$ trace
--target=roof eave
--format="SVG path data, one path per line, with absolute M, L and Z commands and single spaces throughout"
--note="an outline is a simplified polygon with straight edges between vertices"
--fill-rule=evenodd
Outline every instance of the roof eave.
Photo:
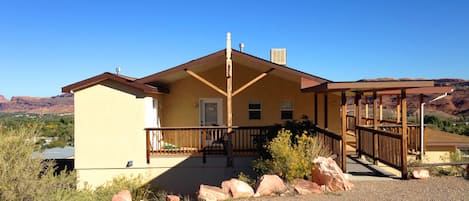
M 145 84 L 135 82 L 131 79 L 107 72 L 87 79 L 62 87 L 62 92 L 65 93 L 73 93 L 76 91 L 81 90 L 99 83 L 106 80 L 110 80 L 141 90 L 145 93 L 154 94 L 168 93 L 168 90 L 164 88 L 158 87 L 149 86 Z

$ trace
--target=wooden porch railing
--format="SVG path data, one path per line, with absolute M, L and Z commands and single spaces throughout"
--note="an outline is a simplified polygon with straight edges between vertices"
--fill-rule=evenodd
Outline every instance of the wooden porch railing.
M 345 161 L 343 156 L 347 154 L 345 152 L 346 148 L 342 146 L 342 136 L 321 128 L 317 127 L 315 127 L 313 131 L 315 136 L 316 135 L 317 135 L 320 142 L 322 142 L 324 146 L 330 150 L 336 157 L 335 159 L 336 163 L 340 166 L 343 171 L 346 172 Z
M 407 124 L 407 144 L 408 150 L 412 152 L 413 153 L 419 152 L 420 150 L 420 142 L 421 144 L 420 137 L 420 125 L 411 124 Z M 402 134 L 402 125 L 398 122 L 391 120 L 381 120 L 378 122 L 381 124 L 377 127 L 381 130 L 386 131 L 392 133 Z M 355 122 L 350 119 L 354 118 L 354 116 L 347 115 L 347 130 L 353 131 L 352 130 L 351 128 L 355 128 Z M 365 123 L 365 127 L 374 125 L 373 124 L 373 118 L 368 118 L 362 117 L 362 119 Z M 424 136 L 424 146 L 426 142 L 425 134 Z M 424 132 L 425 133 L 425 129 Z
M 378 161 L 397 169 L 400 170 L 403 176 L 407 175 L 407 161 L 403 161 L 403 154 L 407 155 L 407 151 L 403 151 L 403 139 L 401 134 L 383 130 L 376 130 L 370 127 L 356 126 L 358 131 L 359 143 L 357 148 L 359 153 L 371 157 L 374 161 Z
M 355 131 L 356 120 L 355 116 L 351 115 L 347 115 L 346 117 L 347 121 L 346 119 L 346 125 L 347 131 Z
M 412 152 L 416 152 L 420 151 L 420 143 L 421 145 L 420 136 L 420 126 L 418 125 L 407 125 L 407 144 L 408 150 Z M 382 125 L 378 127 L 380 130 L 387 131 L 393 133 L 402 134 L 402 126 L 400 125 Z M 424 146 L 426 140 L 424 134 Z M 425 129 L 424 132 L 425 134 Z
M 207 151 L 216 152 L 220 154 L 224 154 L 226 143 L 230 143 L 226 139 L 227 127 L 211 126 L 207 126 L 205 127 L 173 127 L 151 128 L 145 128 L 146 132 L 147 162 L 149 163 L 150 155 L 163 155 L 186 154 L 192 154 Z M 269 127 L 233 127 L 232 143 L 233 151 L 236 153 L 255 153 L 257 149 L 256 150 L 255 138 L 264 135 Z

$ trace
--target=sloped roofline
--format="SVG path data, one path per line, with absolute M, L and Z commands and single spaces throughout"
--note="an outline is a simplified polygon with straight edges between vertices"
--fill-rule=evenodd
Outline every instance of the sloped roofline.
M 62 88 L 62 92 L 67 93 L 72 93 L 79 90 L 95 85 L 103 81 L 107 80 L 111 80 L 131 87 L 137 89 L 141 90 L 146 93 L 159 94 L 163 93 L 167 93 L 167 90 L 162 88 L 140 83 L 133 81 L 136 79 L 126 76 L 125 76 L 114 74 L 107 72 L 104 73 L 87 79 L 86 79 L 69 85 Z
M 299 76 L 303 78 L 313 80 L 320 83 L 331 82 L 330 80 L 303 72 L 289 67 L 273 63 L 264 59 L 233 49 L 232 50 L 233 56 L 239 56 L 252 62 L 258 63 L 267 67 L 287 73 Z M 217 58 L 225 55 L 226 48 L 218 51 L 208 55 L 198 58 L 177 66 L 168 69 L 160 72 L 155 73 L 150 75 L 136 80 L 136 82 L 141 83 L 147 83 L 151 82 L 156 81 L 160 78 L 169 74 L 186 69 L 191 66 L 208 62 L 209 60 Z

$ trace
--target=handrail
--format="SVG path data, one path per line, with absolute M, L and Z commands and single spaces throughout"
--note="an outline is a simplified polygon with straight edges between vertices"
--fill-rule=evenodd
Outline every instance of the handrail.
M 229 127 L 225 126 L 186 126 L 188 127 L 183 126 L 181 127 L 147 127 L 143 129 L 146 130 L 152 131 L 163 130 L 178 130 L 197 129 L 226 129 Z M 250 129 L 265 128 L 269 128 L 274 126 L 232 126 L 233 129 Z
M 403 136 L 395 133 L 394 133 L 386 131 L 380 130 L 376 130 L 372 128 L 369 127 L 357 126 L 359 128 L 366 131 L 379 134 L 390 137 L 398 139 L 401 139 L 402 137 Z

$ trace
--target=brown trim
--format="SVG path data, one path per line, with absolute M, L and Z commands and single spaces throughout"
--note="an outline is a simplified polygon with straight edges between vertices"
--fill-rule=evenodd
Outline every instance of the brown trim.
M 232 58 L 236 56 L 242 57 L 242 58 L 255 63 L 277 70 L 308 79 L 313 80 L 320 83 L 329 82 L 331 81 L 317 76 L 316 76 L 303 72 L 297 70 L 292 68 L 281 65 L 276 64 L 261 58 L 251 55 L 232 49 L 232 54 L 233 54 Z M 186 69 L 190 69 L 190 67 L 195 65 L 202 64 L 206 63 L 211 60 L 220 57 L 225 56 L 226 49 L 224 49 L 208 55 L 188 62 L 160 72 L 138 79 L 136 82 L 141 83 L 146 83 L 153 82 L 158 79 L 169 74 Z M 237 61 L 233 59 L 233 62 L 237 62 Z
M 452 87 L 422 87 L 418 88 L 411 88 L 407 90 L 406 91 L 407 94 L 437 94 L 450 93 L 454 90 L 453 89 Z M 386 91 L 379 91 L 378 94 L 381 95 L 393 95 L 400 94 L 400 90 L 388 90 Z
M 72 93 L 75 91 L 81 90 L 99 83 L 106 80 L 111 80 L 131 87 L 137 89 L 141 90 L 146 93 L 159 94 L 164 93 L 168 93 L 168 90 L 164 88 L 160 87 L 156 87 L 134 82 L 131 78 L 130 80 L 129 77 L 123 76 L 118 75 L 107 72 L 104 73 L 87 79 L 86 79 L 69 85 L 62 88 L 62 92 L 67 93 Z
M 359 91 L 364 92 L 377 90 L 376 91 L 403 89 L 411 88 L 430 87 L 434 87 L 434 81 L 430 80 L 411 80 L 407 81 L 379 81 L 357 82 L 331 82 L 323 83 L 319 85 L 312 87 L 307 88 L 301 90 L 304 92 L 314 92 L 323 93 L 332 91 L 337 90 L 344 90 Z

